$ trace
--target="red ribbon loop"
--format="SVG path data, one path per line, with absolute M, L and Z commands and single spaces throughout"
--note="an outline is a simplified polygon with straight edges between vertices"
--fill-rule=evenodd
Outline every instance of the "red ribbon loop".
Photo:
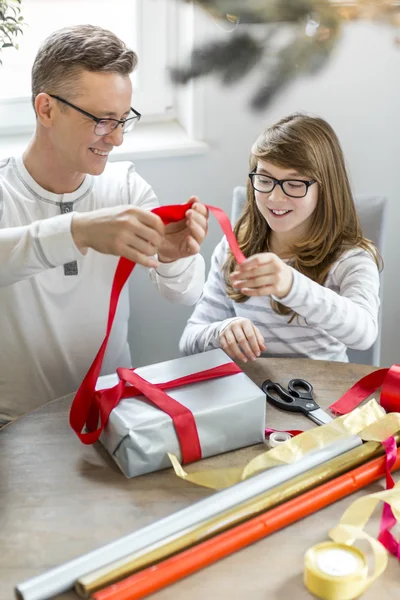
M 380 398 L 380 403 L 386 412 L 400 412 L 400 365 L 395 364 L 389 368 L 380 369 L 373 372 L 362 378 L 354 385 L 337 401 L 329 407 L 332 412 L 338 415 L 346 414 L 354 409 L 364 400 L 382 386 Z
M 86 444 L 91 444 L 97 441 L 107 422 L 111 412 L 122 398 L 143 394 L 146 398 L 172 418 L 181 449 L 183 462 L 190 462 L 201 459 L 201 448 L 194 416 L 190 410 L 166 394 L 163 390 L 217 377 L 231 375 L 242 371 L 235 363 L 228 363 L 218 367 L 160 384 L 153 384 L 143 379 L 131 369 L 116 369 L 121 381 L 112 388 L 99 391 L 95 390 L 115 315 L 120 293 L 136 264 L 122 257 L 118 263 L 114 277 L 111 293 L 107 326 L 105 338 L 73 401 L 70 412 L 70 425 L 82 442 Z M 227 238 L 230 248 L 239 264 L 246 260 L 239 247 L 230 225 L 229 219 L 220 208 L 206 205 L 217 219 Z M 193 206 L 189 203 L 184 205 L 175 205 L 159 207 L 151 211 L 160 216 L 165 224 L 179 221 L 185 218 L 186 211 Z M 83 433 L 85 425 L 88 431 Z

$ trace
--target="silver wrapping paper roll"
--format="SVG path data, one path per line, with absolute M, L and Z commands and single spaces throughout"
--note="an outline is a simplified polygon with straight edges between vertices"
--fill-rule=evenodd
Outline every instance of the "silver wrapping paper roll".
M 192 527 L 238 504 L 261 494 L 282 483 L 362 444 L 360 436 L 353 435 L 310 453 L 295 463 L 271 468 L 233 486 L 223 490 L 186 508 L 128 535 L 20 584 L 16 588 L 17 597 L 22 600 L 46 600 L 73 587 L 76 581 L 82 576 L 146 547 L 150 547 L 157 542 L 183 531 L 187 532 Z

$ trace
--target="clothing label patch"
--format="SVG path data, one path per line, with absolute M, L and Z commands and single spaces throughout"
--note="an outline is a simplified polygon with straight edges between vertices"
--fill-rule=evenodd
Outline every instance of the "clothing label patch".
M 77 261 L 71 261 L 71 262 L 64 264 L 64 275 L 67 276 L 73 276 L 78 274 L 78 268 Z M 73 202 L 65 202 L 60 204 L 61 213 L 63 214 L 71 212 L 73 209 Z

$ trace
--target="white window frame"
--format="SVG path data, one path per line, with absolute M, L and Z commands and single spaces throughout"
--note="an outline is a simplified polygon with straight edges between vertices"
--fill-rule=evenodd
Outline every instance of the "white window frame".
M 144 111 L 142 122 L 167 121 L 175 118 L 174 94 L 172 87 L 167 77 L 166 66 L 173 64 L 176 58 L 178 41 L 177 30 L 178 13 L 177 0 L 136 0 L 138 4 L 137 9 L 138 27 L 137 25 L 138 38 L 136 51 L 139 59 L 139 67 L 135 76 L 134 85 L 133 105 L 140 112 Z M 33 133 L 35 125 L 35 118 L 30 96 L 28 97 L 18 97 L 0 100 L 0 137 Z M 157 40 L 157 52 L 154 51 L 154 40 Z M 146 85 L 151 77 L 151 87 Z M 155 12 L 159 18 L 154 18 Z M 142 81 L 144 85 L 141 90 Z

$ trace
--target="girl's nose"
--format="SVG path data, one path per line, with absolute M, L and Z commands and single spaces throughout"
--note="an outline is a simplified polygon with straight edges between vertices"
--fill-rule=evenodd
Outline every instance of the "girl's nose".
M 274 201 L 281 201 L 282 199 L 287 200 L 287 196 L 286 195 L 279 184 L 277 184 L 269 195 L 270 199 Z

